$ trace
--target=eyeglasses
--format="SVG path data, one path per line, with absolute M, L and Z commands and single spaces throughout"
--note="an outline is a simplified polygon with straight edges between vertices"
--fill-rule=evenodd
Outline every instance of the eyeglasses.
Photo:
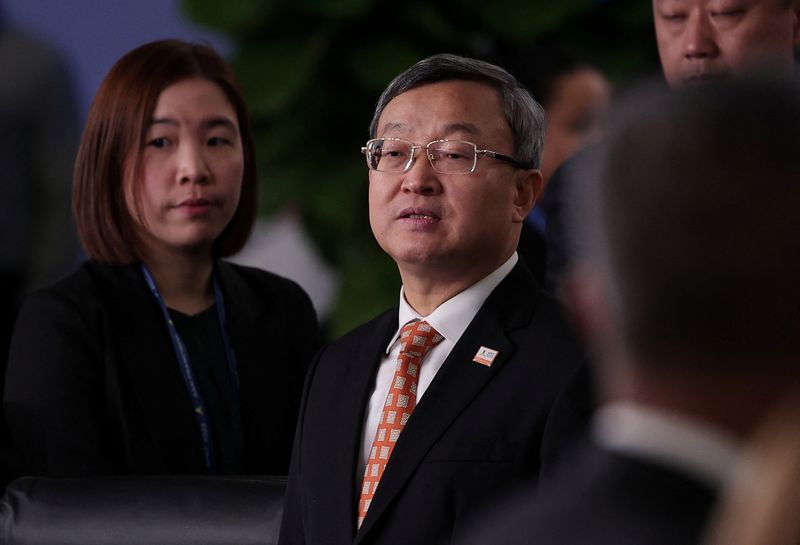
M 475 172 L 478 155 L 496 159 L 508 162 L 522 169 L 533 169 L 533 162 L 522 162 L 510 157 L 490 150 L 478 149 L 475 143 L 456 140 L 436 140 L 424 145 L 416 145 L 406 140 L 394 138 L 378 138 L 369 140 L 361 150 L 365 155 L 369 169 L 381 172 L 407 172 L 413 164 L 416 150 L 425 149 L 427 157 L 432 167 L 436 172 L 448 174 L 463 174 Z

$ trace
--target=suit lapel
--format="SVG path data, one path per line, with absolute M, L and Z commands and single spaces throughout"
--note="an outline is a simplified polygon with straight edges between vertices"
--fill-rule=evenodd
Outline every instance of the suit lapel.
M 225 304 L 228 333 L 232 338 L 236 347 L 246 344 L 251 339 L 254 329 L 261 330 L 261 328 L 256 328 L 259 319 L 266 311 L 260 297 L 242 278 L 229 263 L 217 260 L 215 268 L 222 288 Z M 264 350 L 262 345 L 258 350 Z
M 529 271 L 519 263 L 490 295 L 449 355 L 417 406 L 398 440 L 366 517 L 354 543 L 359 542 L 394 499 L 436 442 L 493 377 L 499 372 L 514 354 L 515 348 L 507 333 L 530 322 L 536 300 L 520 301 L 519 293 L 536 293 L 535 283 Z M 499 352 L 490 367 L 477 363 L 472 360 L 482 345 Z
M 272 464 L 280 456 L 274 443 L 280 435 L 274 424 L 281 417 L 275 413 L 285 411 L 287 407 L 283 401 L 286 391 L 275 392 L 269 388 L 286 388 L 286 383 L 276 375 L 282 352 L 275 352 L 275 341 L 291 341 L 281 337 L 284 325 L 276 322 L 283 319 L 283 315 L 270 314 L 267 301 L 248 284 L 247 280 L 229 263 L 218 260 L 215 264 L 215 272 L 222 290 L 225 313 L 224 333 L 227 334 L 234 353 L 239 381 L 239 404 L 246 448 L 245 468 L 249 472 Z M 269 363 L 271 359 L 279 360 L 274 365 Z
M 226 318 L 225 332 L 229 337 L 235 354 L 238 374 L 240 382 L 239 386 L 241 399 L 258 399 L 266 394 L 262 386 L 274 383 L 271 373 L 272 367 L 263 363 L 270 358 L 270 347 L 268 342 L 272 337 L 269 316 L 260 296 L 254 291 L 229 263 L 218 261 L 215 267 L 223 294 Z
M 350 354 L 344 383 L 351 394 L 340 396 L 343 406 L 335 436 L 341 437 L 344 448 L 338 449 L 337 458 L 333 467 L 343 469 L 336 476 L 337 481 L 333 486 L 344 493 L 337 501 L 340 518 L 331 519 L 351 521 L 347 527 L 349 531 L 346 541 L 351 541 L 354 534 L 360 490 L 358 489 L 362 476 L 357 474 L 358 462 L 362 445 L 363 425 L 368 404 L 373 389 L 378 368 L 388 343 L 398 326 L 397 322 L 398 310 L 394 308 L 373 322 L 373 327 L 364 334 L 365 341 L 358 346 L 354 346 Z

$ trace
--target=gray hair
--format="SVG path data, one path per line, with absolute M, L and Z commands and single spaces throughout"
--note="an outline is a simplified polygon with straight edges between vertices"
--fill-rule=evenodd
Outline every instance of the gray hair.
M 510 73 L 496 65 L 483 61 L 450 54 L 437 54 L 416 63 L 391 81 L 378 100 L 370 127 L 371 139 L 377 136 L 378 121 L 387 104 L 399 95 L 422 85 L 445 81 L 458 80 L 475 81 L 487 84 L 497 89 L 500 94 L 506 119 L 512 131 L 515 158 L 519 161 L 532 162 L 535 168 L 539 168 L 544 136 L 545 120 L 543 108 L 532 96 Z

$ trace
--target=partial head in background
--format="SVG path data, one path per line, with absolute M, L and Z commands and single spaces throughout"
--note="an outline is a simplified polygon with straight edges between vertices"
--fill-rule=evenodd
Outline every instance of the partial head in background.
M 372 139 L 364 149 L 370 169 L 370 220 L 374 235 L 381 246 L 397 263 L 405 285 L 414 277 L 449 285 L 444 291 L 461 290 L 484 277 L 510 257 L 516 248 L 522 221 L 529 211 L 541 187 L 541 176 L 538 170 L 544 127 L 543 110 L 507 71 L 486 62 L 442 53 L 422 60 L 394 79 L 379 99 L 370 129 Z
M 669 381 L 690 377 L 685 383 L 706 384 L 698 378 L 712 376 L 718 387 L 714 395 L 724 393 L 724 381 L 739 381 L 755 392 L 759 381 L 787 383 L 800 378 L 800 282 L 800 130 L 800 90 L 793 81 L 758 81 L 743 79 L 707 86 L 686 88 L 673 92 L 652 90 L 623 102 L 603 146 L 583 164 L 576 179 L 576 219 L 582 244 L 568 293 L 583 326 L 604 357 L 606 375 L 620 371 L 608 362 L 621 362 L 637 378 L 658 376 L 664 389 Z M 679 394 L 687 400 L 691 395 L 687 389 Z
M 653 0 L 653 10 L 657 41 L 663 72 L 670 86 L 675 87 L 687 84 L 700 83 L 757 72 L 789 77 L 794 71 L 794 49 L 800 42 L 800 0 Z
M 257 184 L 254 146 L 246 105 L 233 72 L 219 54 L 208 46 L 173 40 L 163 40 L 149 43 L 132 50 L 115 63 L 103 81 L 91 106 L 76 161 L 73 206 L 79 232 L 85 251 L 91 259 L 107 263 L 122 264 L 141 261 L 148 246 L 146 239 L 149 229 L 148 199 L 142 197 L 144 179 L 157 160 L 151 160 L 154 152 L 162 153 L 175 139 L 152 133 L 154 127 L 178 126 L 171 117 L 168 123 L 154 118 L 157 108 L 186 108 L 186 97 L 204 104 L 211 97 L 211 110 L 227 110 L 235 117 L 228 124 L 229 135 L 210 134 L 224 125 L 204 119 L 205 126 L 195 132 L 205 138 L 200 147 L 222 149 L 226 141 L 233 139 L 239 148 L 231 161 L 226 160 L 227 174 L 242 178 L 234 208 L 225 214 L 232 216 L 214 242 L 214 255 L 226 256 L 237 252 L 247 239 L 255 217 Z M 187 161 L 194 161 L 198 158 L 192 155 Z
M 544 108 L 547 122 L 541 168 L 545 188 L 552 175 L 565 160 L 587 145 L 599 139 L 602 131 L 602 122 L 611 100 L 611 84 L 603 72 L 596 66 L 565 49 L 554 47 L 537 47 L 517 51 L 509 61 L 508 68 Z

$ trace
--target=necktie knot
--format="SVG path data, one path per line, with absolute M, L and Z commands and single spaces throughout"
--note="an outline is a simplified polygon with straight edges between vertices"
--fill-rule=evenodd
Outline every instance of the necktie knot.
M 400 337 L 401 347 L 401 354 L 405 354 L 412 357 L 421 359 L 431 348 L 443 340 L 443 336 L 436 331 L 430 324 L 425 321 L 415 321 L 407 323 L 402 329 Z

